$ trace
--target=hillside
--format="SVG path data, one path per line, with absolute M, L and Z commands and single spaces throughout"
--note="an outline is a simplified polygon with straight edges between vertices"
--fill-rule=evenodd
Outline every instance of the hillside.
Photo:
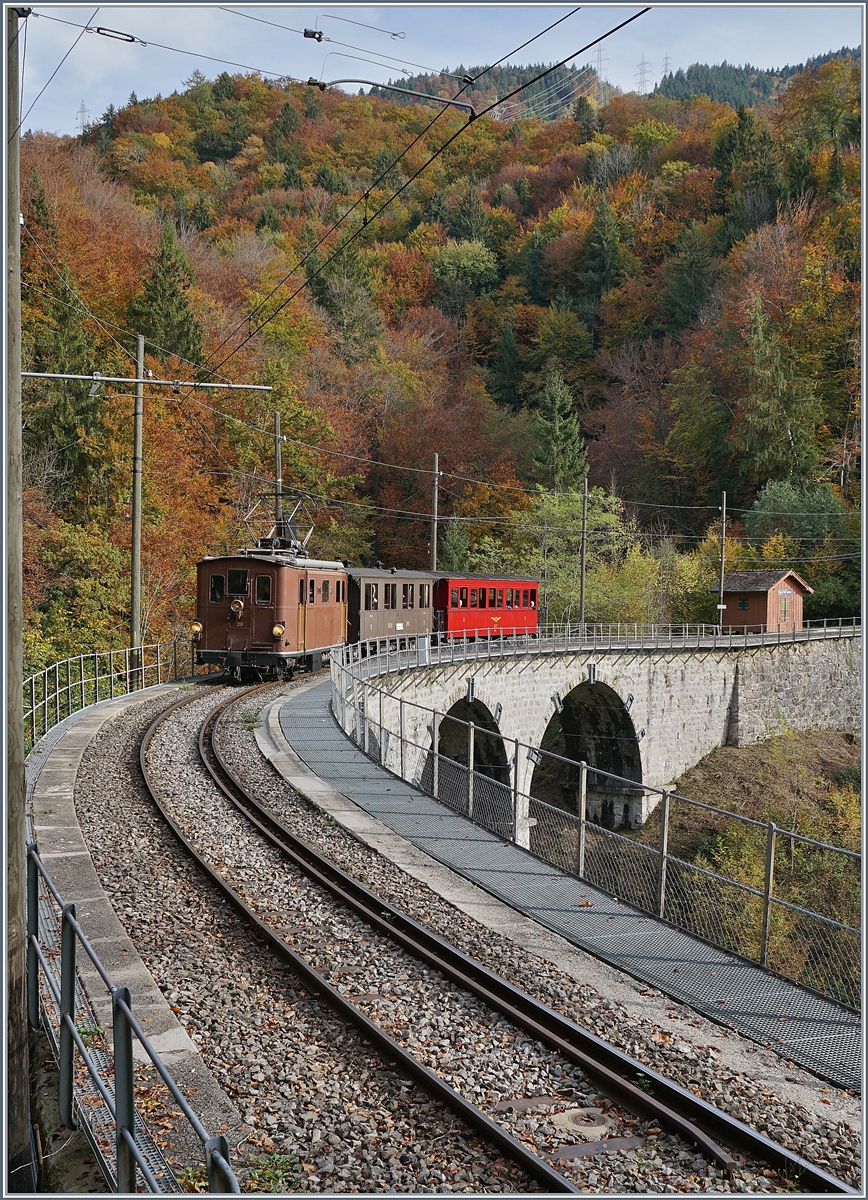
M 29 132 L 22 143 L 23 369 L 127 375 L 139 331 L 155 377 L 269 384 L 273 393 L 147 389 L 145 437 L 144 610 L 149 638 L 184 630 L 192 610 L 192 562 L 246 538 L 242 519 L 271 480 L 273 410 L 282 415 L 284 479 L 315 507 L 317 553 L 410 566 L 427 564 L 432 452 L 440 454 L 441 566 L 538 573 L 545 618 L 575 620 L 582 478 L 591 481 L 586 616 L 594 621 L 712 620 L 719 549 L 717 505 L 728 491 L 728 566 L 793 565 L 814 589 L 808 616 L 849 615 L 858 610 L 860 415 L 860 74 L 853 62 L 831 59 L 759 111 L 699 98 L 616 96 L 603 105 L 580 100 L 562 120 L 475 121 L 451 111 L 223 73 L 211 82 L 196 72 L 178 93 L 112 106 L 79 140 Z M 127 625 L 132 399 L 128 389 L 28 380 L 25 384 L 27 664 L 49 661 L 88 645 L 123 646 Z
M 499 99 L 522 87 L 521 94 L 493 109 L 492 115 L 503 122 L 535 117 L 544 120 L 557 120 L 569 115 L 572 106 L 581 96 L 591 96 L 597 105 L 607 103 L 619 91 L 599 78 L 591 66 L 552 68 L 553 64 L 531 64 L 523 67 L 507 64 L 486 71 L 480 66 L 465 68 L 462 64 L 451 71 L 447 69 L 436 75 L 428 73 L 388 80 L 390 85 L 431 95 L 452 98 L 460 97 L 473 105 L 477 111 L 497 104 Z M 403 104 L 417 103 L 383 88 L 371 88 L 369 94 Z M 467 76 L 478 81 L 472 88 L 462 88 L 463 81 Z M 544 79 L 534 82 L 545 71 L 549 72 Z
M 687 99 L 704 93 L 712 100 L 729 104 L 736 108 L 740 105 L 750 106 L 780 95 L 792 78 L 810 69 L 815 69 L 835 58 L 861 62 L 861 51 L 845 47 L 838 51 L 815 57 L 797 66 L 785 66 L 777 70 L 763 70 L 749 65 L 735 66 L 726 62 L 714 66 L 694 64 L 684 70 L 672 72 L 662 78 L 654 91 L 671 99 Z

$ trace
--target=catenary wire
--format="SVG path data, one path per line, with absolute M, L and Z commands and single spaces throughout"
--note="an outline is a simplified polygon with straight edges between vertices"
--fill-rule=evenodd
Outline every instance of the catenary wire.
M 133 340 L 137 335 L 114 323 L 96 316 L 87 306 L 69 282 L 63 277 L 62 273 L 26 225 L 21 228 L 26 233 L 48 265 L 79 303 L 79 311 L 94 321 L 129 358 L 135 361 L 135 355 L 127 349 L 110 334 L 109 328 L 115 329 Z M 187 359 L 145 337 L 145 344 L 158 353 L 171 355 L 176 360 L 197 370 L 201 370 L 201 365 Z M 43 292 L 29 281 L 23 280 L 21 285 L 28 287 L 65 307 L 74 308 L 48 293 Z M 231 382 L 228 377 L 219 376 L 224 382 Z
M 349 236 L 311 275 L 308 279 L 291 293 L 263 322 L 255 331 L 250 333 L 216 365 L 218 370 L 253 337 L 282 311 L 291 301 L 362 233 L 366 227 L 362 226 Z M 617 32 L 651 10 L 646 7 L 588 44 L 542 72 L 533 79 L 519 86 L 502 98 L 481 111 L 477 116 L 482 116 L 494 109 L 500 103 L 518 94 L 527 87 L 576 57 L 592 46 Z M 418 168 L 373 215 L 370 219 L 375 221 L 419 175 L 447 149 L 466 129 L 465 124 L 448 138 L 445 143 Z M 271 296 L 295 273 L 296 266 L 272 292 Z
M 340 226 L 350 217 L 352 213 L 364 203 L 366 204 L 370 191 L 396 167 L 402 160 L 445 114 L 448 107 L 444 105 L 442 109 L 436 113 L 432 119 L 424 129 L 420 131 L 409 145 L 403 149 L 388 167 L 384 169 L 380 177 L 377 181 L 372 182 L 371 188 L 367 189 L 333 224 L 305 254 L 273 289 L 270 293 L 261 300 L 254 308 L 217 346 L 209 357 L 209 361 L 224 346 L 247 324 L 251 321 L 276 294 L 279 290 L 309 259 Z M 516 49 L 506 54 L 482 71 L 476 78 L 477 80 L 502 62 L 507 58 L 512 57 L 527 45 L 541 37 L 579 11 L 579 7 L 566 14 Z M 462 94 L 471 83 L 466 83 L 458 92 L 456 98 Z M 250 334 L 232 353 L 237 352 L 253 334 Z M 340 253 L 348 242 L 342 245 L 336 253 Z M 383 209 L 381 208 L 371 220 L 375 219 Z M 327 265 L 335 255 L 332 255 L 323 266 Z M 403 187 L 391 198 L 393 199 L 399 194 Z M 429 164 L 425 163 L 422 169 Z M 369 224 L 366 219 L 365 225 Z M 218 366 L 223 365 L 222 361 Z
M 84 26 L 72 45 L 63 57 L 26 112 L 21 118 L 15 131 L 12 137 L 16 136 L 38 101 L 47 89 L 69 56 L 75 48 L 83 35 L 87 30 L 88 26 Z M 97 6 L 90 20 L 94 20 L 99 11 Z M 30 13 L 31 15 L 40 16 L 45 14 Z
M 444 74 L 451 78 L 461 80 L 459 76 L 446 72 L 442 72 L 408 60 L 388 55 L 376 50 L 371 50 L 335 40 L 323 35 L 322 41 L 345 48 L 373 54 L 383 59 L 408 66 L 412 66 L 435 75 Z M 219 6 L 222 11 L 279 29 L 283 29 L 303 36 L 304 31 L 300 30 L 267 20 L 223 6 Z
M 236 67 L 262 75 L 272 76 L 277 79 L 285 79 L 297 83 L 304 82 L 289 75 L 285 72 L 276 72 L 242 63 L 171 46 L 135 37 L 136 42 L 147 48 L 157 48 L 183 55 L 194 57 L 224 65 Z M 89 23 L 83 26 L 77 23 L 51 16 L 45 13 L 33 12 L 33 16 L 82 29 L 82 33 L 76 41 L 75 45 L 84 32 L 96 32 L 95 28 Z

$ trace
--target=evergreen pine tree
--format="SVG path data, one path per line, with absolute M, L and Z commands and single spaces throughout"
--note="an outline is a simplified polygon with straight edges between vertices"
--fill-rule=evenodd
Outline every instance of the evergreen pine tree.
M 663 297 L 662 306 L 668 328 L 678 332 L 694 320 L 708 295 L 714 272 L 714 260 L 699 222 L 692 220 L 680 237 L 676 253 L 665 266 L 663 273 Z
M 464 522 L 454 519 L 449 521 L 442 537 L 438 542 L 437 565 L 437 570 L 454 573 L 462 573 L 468 571 L 470 546 L 468 533 Z
M 520 373 L 520 361 L 519 350 L 512 325 L 506 324 L 502 328 L 491 369 L 491 393 L 499 404 L 514 406 L 518 403 L 518 385 Z
M 449 214 L 448 227 L 450 235 L 458 241 L 475 241 L 487 243 L 489 232 L 489 224 L 488 217 L 476 187 L 468 183 Z
M 91 374 L 98 368 L 96 339 L 82 322 L 82 311 L 74 296 L 72 276 L 63 263 L 56 274 L 28 238 L 22 238 L 22 295 L 25 311 L 22 333 L 22 367 L 28 371 L 67 374 Z M 75 481 L 82 482 L 90 475 L 92 460 L 85 442 L 100 429 L 100 396 L 91 396 L 89 384 L 73 380 L 27 379 L 23 381 L 22 409 L 24 449 L 28 457 L 57 457 L 58 465 Z M 52 218 L 41 177 L 34 170 L 27 182 L 28 197 L 23 204 L 25 224 L 49 256 L 56 256 L 57 230 Z
M 537 443 L 534 461 L 544 486 L 556 492 L 578 491 L 587 471 L 587 455 L 578 417 L 575 411 L 573 397 L 559 370 L 549 371 L 534 418 L 534 427 Z
M 747 389 L 740 405 L 739 420 L 733 431 L 735 441 L 748 460 L 748 474 L 758 481 L 789 478 L 797 482 L 810 479 L 819 459 L 814 433 L 818 417 L 814 382 L 797 376 L 788 362 L 778 338 L 769 327 L 761 296 L 756 295 L 750 310 L 746 344 L 748 354 Z
M 164 221 L 157 249 L 148 261 L 143 291 L 131 301 L 128 312 L 128 324 L 132 331 L 142 334 L 151 344 L 150 349 L 164 361 L 172 354 L 193 362 L 202 361 L 204 340 L 203 331 L 194 314 L 186 293 L 192 281 L 192 272 L 185 254 L 177 242 L 171 221 Z
M 583 260 L 585 269 L 577 275 L 577 288 L 586 299 L 589 311 L 596 311 L 603 296 L 623 281 L 626 273 L 623 269 L 619 227 L 614 213 L 605 195 L 601 195 L 596 206 L 594 218 L 587 240 Z

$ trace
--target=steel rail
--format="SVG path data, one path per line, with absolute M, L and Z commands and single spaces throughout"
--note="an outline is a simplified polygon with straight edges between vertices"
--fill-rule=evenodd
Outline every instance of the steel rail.
M 855 1189 L 621 1051 L 525 993 L 410 918 L 347 874 L 284 826 L 250 795 L 225 763 L 209 735 L 235 699 L 231 697 L 213 710 L 200 733 L 200 753 L 216 784 L 262 833 L 302 870 L 343 901 L 370 924 L 502 1013 L 535 1038 L 567 1057 L 601 1084 L 602 1089 L 638 1116 L 650 1116 L 715 1159 L 728 1172 L 737 1164 L 715 1140 L 774 1166 L 812 1192 L 858 1195 Z M 219 768 L 215 771 L 207 759 L 210 753 Z
M 183 847 L 237 911 L 264 939 L 274 954 L 288 964 L 296 975 L 315 991 L 343 1018 L 356 1026 L 364 1037 L 377 1047 L 386 1059 L 393 1061 L 401 1072 L 415 1081 L 425 1093 L 441 1102 L 479 1132 L 488 1143 L 496 1146 L 550 1192 L 561 1194 L 579 1194 L 580 1190 L 535 1153 L 530 1150 L 413 1056 L 361 1011 L 290 946 L 246 904 L 240 896 L 192 845 L 163 805 L 151 780 L 146 753 L 157 730 L 176 710 L 201 698 L 197 696 L 184 699 L 165 710 L 147 730 L 140 748 L 140 765 L 145 783 L 155 804 Z M 218 712 L 239 698 L 232 697 L 217 708 Z M 213 712 L 203 727 L 203 731 L 214 723 Z

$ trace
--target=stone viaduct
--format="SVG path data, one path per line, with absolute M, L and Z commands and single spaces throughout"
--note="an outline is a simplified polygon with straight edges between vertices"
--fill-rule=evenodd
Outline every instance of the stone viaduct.
M 708 644 L 580 649 L 441 663 L 391 671 L 356 685 L 370 722 L 377 724 L 381 707 L 385 726 L 392 730 L 387 765 L 409 779 L 420 778 L 424 761 L 430 754 L 435 727 L 432 710 L 456 719 L 436 722 L 440 754 L 467 764 L 467 728 L 456 721 L 473 722 L 477 730 L 475 766 L 526 794 L 537 794 L 532 781 L 540 759 L 532 750 L 539 746 L 631 781 L 634 786 L 588 783 L 589 816 L 602 816 L 612 827 L 640 824 L 659 798 L 645 789 L 670 787 L 678 776 L 719 745 L 747 745 L 784 730 L 803 731 L 828 728 L 858 734 L 861 728 L 861 632 L 852 628 L 790 642 L 727 646 Z M 397 770 L 398 713 L 406 742 L 401 771 Z M 353 718 L 347 711 L 343 724 L 349 730 Z

